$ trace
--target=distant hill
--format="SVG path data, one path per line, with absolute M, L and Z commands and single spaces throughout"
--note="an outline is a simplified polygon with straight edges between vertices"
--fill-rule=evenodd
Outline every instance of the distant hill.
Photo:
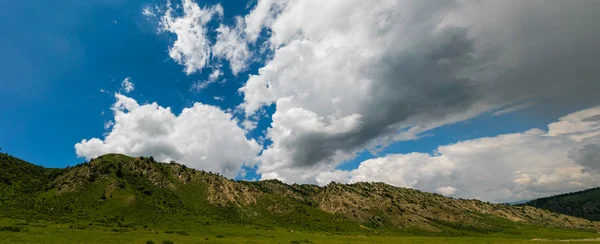
M 512 206 L 517 205 L 522 205 L 532 200 L 521 200 L 519 201 L 509 202 L 505 203 Z
M 594 188 L 576 192 L 559 195 L 543 198 L 532 200 L 524 204 L 526 205 L 549 210 L 555 212 L 578 217 L 596 221 L 600 221 L 600 187 Z
M 330 184 L 326 186 L 287 184 L 274 180 L 252 182 L 231 180 L 217 174 L 189 168 L 174 162 L 168 163 L 155 162 L 153 158 L 108 154 L 79 165 L 63 169 L 48 169 L 34 165 L 2 153 L 0 161 L 3 170 L 0 176 L 3 191 L 0 196 L 0 216 L 27 218 L 41 218 L 67 221 L 112 222 L 154 223 L 164 221 L 174 221 L 179 218 L 191 218 L 198 223 L 223 223 L 320 231 L 335 233 L 358 232 L 389 232 L 399 231 L 423 234 L 443 233 L 447 235 L 471 233 L 519 232 L 514 223 L 596 231 L 600 230 L 600 223 L 550 212 L 545 210 L 528 206 L 509 206 L 505 204 L 492 204 L 476 200 L 455 199 L 416 190 L 391 186 L 383 183 Z

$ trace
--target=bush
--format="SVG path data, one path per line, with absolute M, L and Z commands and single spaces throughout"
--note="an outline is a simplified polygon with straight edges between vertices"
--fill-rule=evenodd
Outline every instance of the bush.
M 147 243 L 145 244 L 155 244 L 155 242 L 151 240 L 149 240 L 145 242 Z
M 216 238 L 224 238 L 226 236 L 221 235 L 217 235 Z
M 0 227 L 0 231 L 18 232 L 20 232 L 22 229 L 19 227 L 13 226 L 15 227 L 11 226 L 8 226 L 4 227 Z
M 310 244 L 314 243 L 310 241 L 305 239 L 306 240 L 299 240 L 301 241 L 294 240 L 289 243 L 291 244 L 298 244 L 305 243 Z
M 174 244 L 174 242 L 170 240 L 165 240 L 164 239 L 163 244 Z

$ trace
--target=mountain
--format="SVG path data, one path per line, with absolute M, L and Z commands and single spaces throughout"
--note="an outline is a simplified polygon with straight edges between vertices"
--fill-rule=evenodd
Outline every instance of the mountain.
M 192 169 L 174 162 L 168 163 L 157 162 L 151 157 L 132 157 L 116 154 L 107 154 L 82 164 L 64 169 L 46 169 L 2 153 L 0 160 L 3 170 L 0 179 L 5 189 L 0 198 L 0 216 L 20 218 L 41 218 L 67 222 L 116 223 L 120 226 L 191 219 L 196 223 L 220 223 L 259 226 L 266 228 L 276 227 L 335 233 L 364 232 L 406 232 L 429 235 L 433 234 L 460 235 L 467 233 L 518 233 L 518 224 L 596 231 L 600 229 L 600 223 L 560 214 L 529 206 L 509 206 L 505 204 L 491 204 L 477 200 L 455 199 L 416 190 L 391 186 L 383 183 L 365 183 L 345 184 L 331 183 L 326 186 L 288 184 L 275 180 L 251 182 L 230 180 L 218 174 Z
M 555 212 L 578 217 L 596 221 L 600 221 L 600 187 L 594 188 L 576 192 L 559 195 L 537 199 L 524 203 L 526 205 L 549 210 Z

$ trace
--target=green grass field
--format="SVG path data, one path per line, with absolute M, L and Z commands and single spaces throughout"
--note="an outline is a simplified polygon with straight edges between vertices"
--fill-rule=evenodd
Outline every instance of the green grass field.
M 517 227 L 522 231 L 518 234 L 497 233 L 484 235 L 475 235 L 470 233 L 465 236 L 441 237 L 430 237 L 414 236 L 409 232 L 382 233 L 361 235 L 357 234 L 332 234 L 320 232 L 309 232 L 305 231 L 224 224 L 201 224 L 189 222 L 180 222 L 167 225 L 137 226 L 129 225 L 120 227 L 116 226 L 90 223 L 58 223 L 51 221 L 28 221 L 3 218 L 0 222 L 0 243 L 171 243 L 207 243 L 333 243 L 532 243 L 563 242 L 568 239 L 570 243 L 590 243 L 590 241 L 600 241 L 600 234 L 596 233 L 553 229 L 541 229 L 537 227 L 524 225 Z M 584 239 L 579 242 L 575 239 Z

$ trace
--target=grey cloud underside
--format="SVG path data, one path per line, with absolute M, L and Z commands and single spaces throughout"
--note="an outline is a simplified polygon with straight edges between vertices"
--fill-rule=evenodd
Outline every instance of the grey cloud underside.
M 584 167 L 584 172 L 591 172 L 600 173 L 600 144 L 588 144 L 580 148 L 571 150 L 569 153 L 569 158 L 573 159 L 576 163 Z
M 588 118 L 586 118 L 581 121 L 588 122 L 600 122 L 600 115 L 596 115 Z
M 291 150 L 295 151 L 293 158 L 296 166 L 311 166 L 322 161 L 330 161 L 332 156 L 338 151 L 350 153 L 365 147 L 374 139 L 386 135 L 394 134 L 403 128 L 399 124 L 413 117 L 420 115 L 423 121 L 441 120 L 448 116 L 462 111 L 469 110 L 471 106 L 481 99 L 471 80 L 457 77 L 454 73 L 454 66 L 458 63 L 470 63 L 469 55 L 473 50 L 473 41 L 467 38 L 465 28 L 448 28 L 439 38 L 446 41 L 426 56 L 391 55 L 384 58 L 381 62 L 384 66 L 366 68 L 372 70 L 370 79 L 381 81 L 378 86 L 371 88 L 372 99 L 362 105 L 363 119 L 359 127 L 349 132 L 331 135 L 320 133 L 310 133 L 304 134 L 297 140 L 285 146 Z
M 491 109 L 534 99 L 546 99 L 553 103 L 595 105 L 600 103 L 600 70 L 597 65 L 600 54 L 600 28 L 597 24 L 597 11 L 600 7 L 600 1 L 557 2 L 535 2 L 525 10 L 544 9 L 518 14 L 516 19 L 510 21 L 513 36 L 497 48 L 478 49 L 478 42 L 486 42 L 484 30 L 471 31 L 470 27 L 448 26 L 434 36 L 426 37 L 424 43 L 416 45 L 416 50 L 399 52 L 391 51 L 378 62 L 372 62 L 373 66 L 364 67 L 365 78 L 378 81 L 377 86 L 372 87 L 370 98 L 363 103 L 357 111 L 362 115 L 360 126 L 350 131 L 335 134 L 305 133 L 290 141 L 282 141 L 280 145 L 293 153 L 293 167 L 310 167 L 323 162 L 330 162 L 337 153 L 353 153 L 371 145 L 374 141 L 414 126 L 418 127 L 446 120 L 452 121 L 451 117 L 462 114 L 486 112 L 480 107 Z M 513 67 L 500 64 L 504 52 L 510 52 L 516 63 Z

